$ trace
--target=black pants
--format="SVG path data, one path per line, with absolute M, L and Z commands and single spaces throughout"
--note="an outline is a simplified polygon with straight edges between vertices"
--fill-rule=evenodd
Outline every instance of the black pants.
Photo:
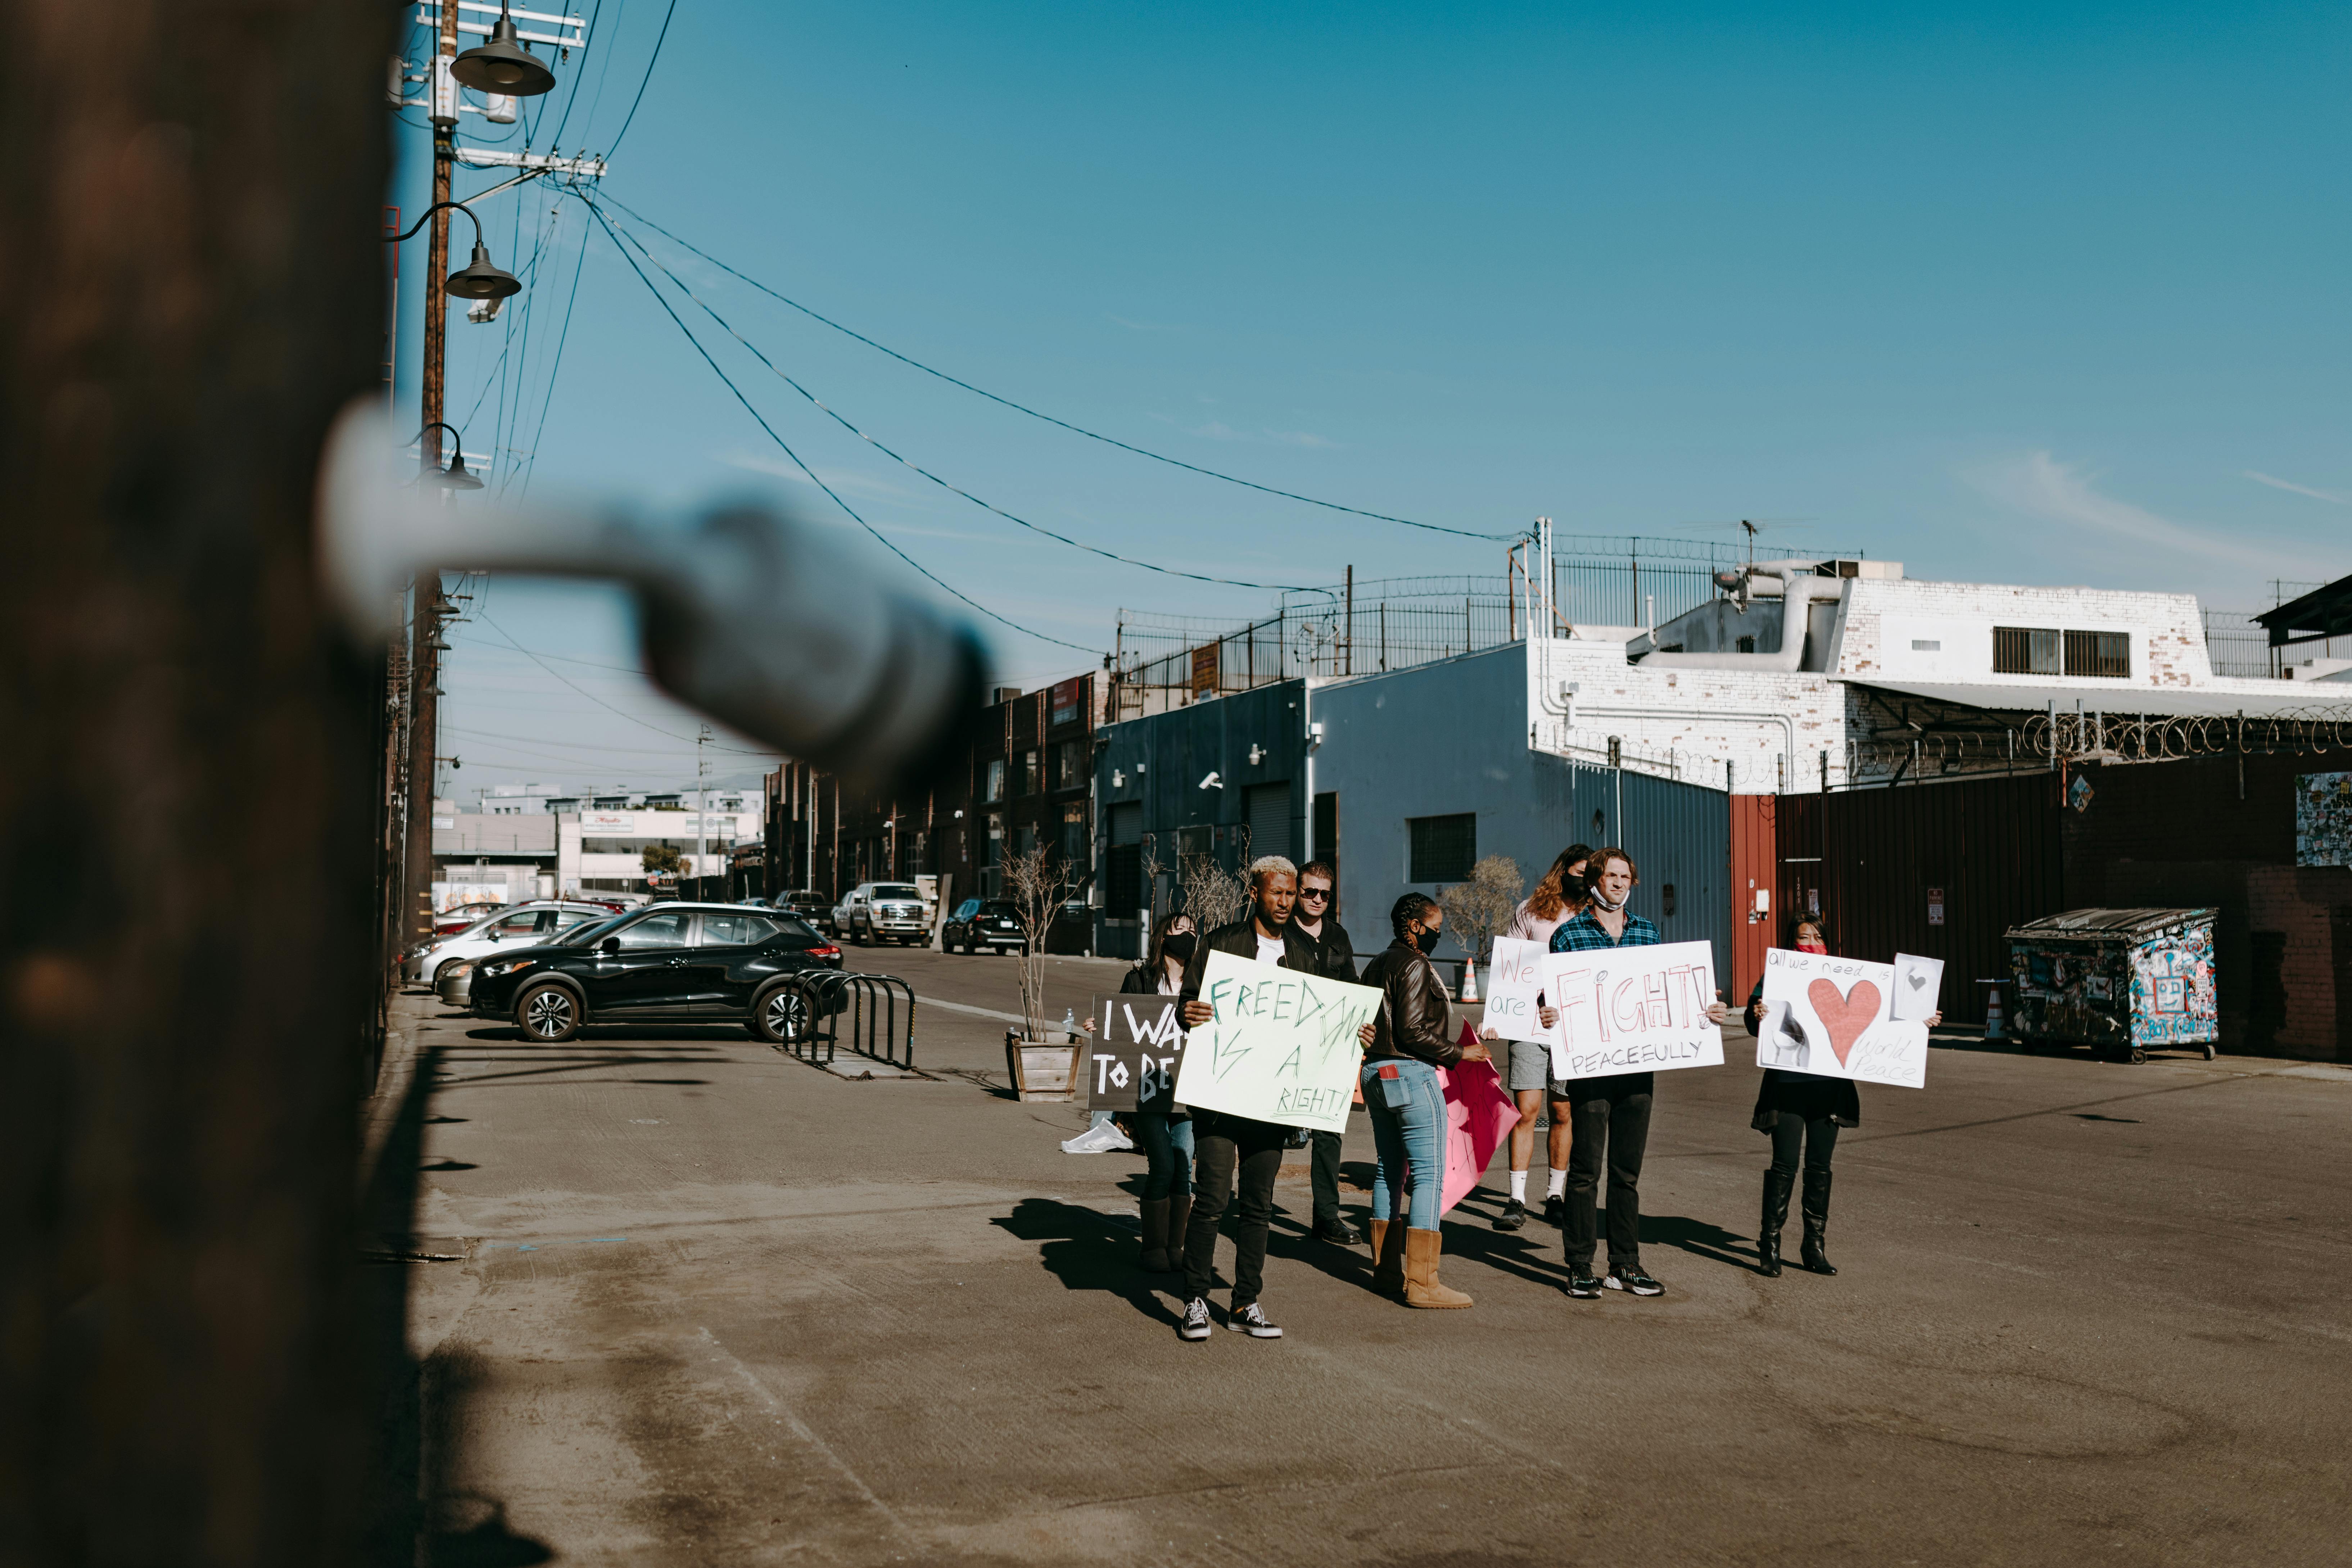
M 1644 1073 L 1568 1081 L 1565 1087 L 1571 1107 L 1572 1145 L 1567 1184 L 1564 1230 L 1566 1260 L 1571 1267 L 1591 1266 L 1597 1242 L 1596 1193 L 1606 1151 L 1609 1256 L 1612 1265 L 1639 1263 L 1639 1180 L 1652 1111 L 1653 1074 Z
M 1310 1150 L 1314 1224 L 1319 1228 L 1341 1224 L 1339 1185 L 1342 1137 L 1339 1132 L 1317 1130 L 1310 1132 Z
M 1188 1298 L 1207 1298 L 1213 1283 L 1215 1251 L 1222 1218 L 1234 1197 L 1238 1172 L 1238 1218 L 1232 1307 L 1237 1311 L 1258 1300 L 1263 1284 L 1264 1262 L 1272 1217 L 1274 1189 L 1291 1128 L 1225 1114 L 1195 1112 L 1194 1205 L 1186 1237 L 1184 1273 Z
M 1780 1113 L 1771 1131 L 1773 1170 L 1792 1179 L 1798 1172 L 1801 1145 L 1807 1171 L 1829 1171 L 1839 1131 L 1838 1122 L 1827 1116 L 1805 1121 L 1785 1110 Z

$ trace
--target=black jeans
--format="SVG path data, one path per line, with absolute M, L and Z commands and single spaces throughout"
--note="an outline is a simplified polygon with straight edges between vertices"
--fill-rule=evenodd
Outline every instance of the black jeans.
M 1792 1179 L 1798 1172 L 1801 1144 L 1806 1170 L 1829 1171 L 1840 1125 L 1829 1116 L 1806 1121 L 1785 1110 L 1780 1113 L 1771 1131 L 1773 1170 Z
M 1213 1284 L 1215 1250 L 1221 1222 L 1239 1180 L 1236 1255 L 1231 1305 L 1237 1311 L 1256 1301 L 1262 1290 L 1265 1256 L 1271 1224 L 1274 1189 L 1290 1128 L 1222 1113 L 1195 1111 L 1194 1203 L 1185 1244 L 1184 1268 L 1187 1298 L 1207 1298 Z
M 1647 1072 L 1568 1081 L 1564 1086 L 1571 1106 L 1572 1145 L 1566 1189 L 1565 1256 L 1570 1267 L 1590 1267 L 1597 1241 L 1596 1192 L 1606 1150 L 1609 1257 L 1612 1265 L 1639 1263 L 1639 1180 L 1652 1110 L 1653 1075 Z
M 1342 1136 L 1339 1132 L 1317 1130 L 1310 1132 L 1310 1152 L 1314 1223 L 1318 1228 L 1342 1223 L 1339 1188 Z

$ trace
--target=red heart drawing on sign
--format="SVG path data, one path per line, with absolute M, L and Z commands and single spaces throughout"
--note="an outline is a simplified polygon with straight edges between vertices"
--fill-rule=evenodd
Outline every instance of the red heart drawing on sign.
M 1831 1044 L 1842 1066 L 1846 1064 L 1851 1047 L 1875 1019 L 1881 996 L 1874 982 L 1859 981 L 1846 995 L 1841 997 L 1834 984 L 1827 978 L 1816 978 L 1808 988 L 1808 999 L 1830 1037 Z

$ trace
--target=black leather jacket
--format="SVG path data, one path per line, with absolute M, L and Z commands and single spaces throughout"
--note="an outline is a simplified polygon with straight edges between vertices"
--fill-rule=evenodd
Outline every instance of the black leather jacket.
M 1257 937 L 1254 912 L 1243 920 L 1213 931 L 1198 944 L 1186 967 L 1181 994 L 1185 1003 L 1199 1000 L 1208 954 L 1213 950 L 1249 959 L 1257 958 Z M 1321 952 L 1318 944 L 1290 923 L 1283 927 L 1285 952 L 1280 967 L 1314 974 L 1321 974 Z
M 1325 977 L 1349 983 L 1359 983 L 1352 945 L 1346 929 L 1336 921 L 1327 917 L 1316 940 L 1318 950 L 1318 973 Z
M 1376 1039 L 1366 1054 L 1369 1058 L 1399 1057 L 1415 1058 L 1437 1067 L 1453 1068 L 1462 1059 L 1459 1045 L 1451 1036 L 1451 1007 L 1433 966 L 1418 949 L 1399 938 L 1368 963 L 1360 984 L 1381 987 L 1384 995 L 1375 1019 Z

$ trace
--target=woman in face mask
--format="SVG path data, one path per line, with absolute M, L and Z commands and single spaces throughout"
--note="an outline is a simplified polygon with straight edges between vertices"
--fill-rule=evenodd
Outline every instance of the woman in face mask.
M 1451 1029 L 1450 997 L 1427 955 L 1437 944 L 1444 918 L 1439 906 L 1425 895 L 1409 892 L 1391 908 L 1393 942 L 1368 963 L 1360 981 L 1383 992 L 1361 1071 L 1362 1094 L 1372 1122 L 1377 1159 L 1370 1213 L 1376 1287 L 1417 1308 L 1469 1308 L 1473 1299 L 1439 1283 L 1440 1217 L 1449 1121 L 1436 1068 L 1491 1058 L 1483 1043 L 1462 1048 Z M 1410 1207 L 1405 1190 L 1407 1171 L 1411 1177 Z
M 1188 1113 L 1180 1108 L 1171 1110 L 1138 1110 L 1129 1117 L 1148 1163 L 1141 1204 L 1142 1268 L 1149 1272 L 1172 1272 L 1181 1258 L 1192 1203 L 1191 1173 L 1195 1149 L 1194 1135 Z M 1180 912 L 1164 916 L 1157 926 L 1149 956 L 1126 973 L 1120 994 L 1176 997 L 1181 992 L 1182 976 L 1199 940 L 1192 918 Z
M 1750 1125 L 1772 1139 L 1772 1162 L 1764 1173 L 1758 1247 L 1759 1274 L 1771 1277 L 1781 1275 L 1780 1237 L 1802 1159 L 1803 1182 L 1801 1264 L 1806 1269 L 1827 1276 L 1837 1272 L 1825 1254 L 1825 1231 L 1831 1185 L 1831 1164 L 1839 1128 L 1859 1125 L 1859 1097 L 1853 1079 L 1807 1074 L 1799 1067 L 1771 1067 L 1765 1071 Z M 1760 977 L 1746 1008 L 1748 1027 L 1769 1054 L 1801 1065 L 1812 1048 L 1781 1004 L 1764 1004 Z M 1824 928 L 1817 919 L 1798 920 L 1790 942 L 1794 951 L 1827 954 Z M 1926 1020 L 1931 1029 L 1941 1021 L 1939 1011 Z

